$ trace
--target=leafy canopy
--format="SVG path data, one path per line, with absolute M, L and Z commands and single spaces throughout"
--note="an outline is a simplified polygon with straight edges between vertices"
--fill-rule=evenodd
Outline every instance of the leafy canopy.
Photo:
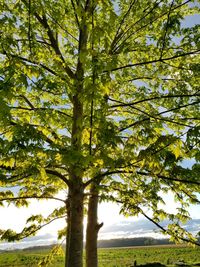
M 198 25 L 183 27 L 183 21 L 198 12 L 198 1 L 151 1 L 147 0 L 105 1 L 93 0 L 89 12 L 85 12 L 86 6 L 90 1 L 52 1 L 45 0 L 31 1 L 23 0 L 19 1 L 3 0 L 0 4 L 0 122 L 0 185 L 2 189 L 0 195 L 1 203 L 12 203 L 18 206 L 28 205 L 28 199 L 56 199 L 64 202 L 62 207 L 45 219 L 40 215 L 35 215 L 28 219 L 28 223 L 33 222 L 30 227 L 25 227 L 22 233 L 15 233 L 10 230 L 1 232 L 2 239 L 19 239 L 34 233 L 44 225 L 55 219 L 66 215 L 65 199 L 55 198 L 59 192 L 71 186 L 69 177 L 72 167 L 77 176 L 81 174 L 86 196 L 92 182 L 98 184 L 101 200 L 120 201 L 123 214 L 132 216 L 141 213 L 160 227 L 159 220 L 167 218 L 172 221 L 166 230 L 161 227 L 162 231 L 173 236 L 176 239 L 196 241 L 178 224 L 190 218 L 187 209 L 190 204 L 198 204 L 200 159 L 199 144 L 200 127 L 199 122 L 199 48 Z M 176 201 L 180 204 L 176 214 L 167 213 L 160 205 L 164 203 L 162 195 L 173 192 Z M 72 143 L 72 128 L 75 119 L 74 110 L 80 108 L 76 105 L 75 96 L 79 101 L 84 116 L 76 121 L 77 128 L 73 138 L 80 140 L 79 149 L 75 149 Z M 83 90 L 78 91 L 77 83 L 80 79 L 77 69 L 77 64 L 81 70 Z M 192 168 L 186 168 L 184 164 L 186 159 L 193 163 Z M 78 38 L 83 27 L 88 28 L 82 39 Z M 18 187 L 17 193 L 12 192 L 13 185 Z M 146 210 L 151 210 L 152 218 L 146 214 Z M 81 46 L 81 41 L 85 38 L 86 46 Z

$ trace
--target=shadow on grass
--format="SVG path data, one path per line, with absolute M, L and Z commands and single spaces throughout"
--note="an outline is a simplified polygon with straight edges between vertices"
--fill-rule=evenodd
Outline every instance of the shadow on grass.
M 136 266 L 141 267 L 166 267 L 169 265 L 165 265 L 158 262 L 154 262 L 152 263 L 148 263 L 141 265 L 137 265 L 136 263 L 133 265 L 130 266 L 132 267 Z M 195 267 L 200 266 L 200 263 L 195 263 L 191 265 L 184 263 L 176 263 L 172 266 L 181 267 L 188 267 L 193 266 Z
M 138 265 L 138 267 L 166 267 L 167 265 L 162 264 L 158 262 L 152 262 L 154 263 L 149 263 L 142 265 Z M 136 264 L 135 266 L 137 266 Z

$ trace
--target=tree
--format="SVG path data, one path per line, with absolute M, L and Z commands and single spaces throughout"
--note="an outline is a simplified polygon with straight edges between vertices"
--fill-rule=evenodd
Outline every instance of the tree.
M 0 5 L 1 11 L 0 64 L 1 138 L 0 179 L 1 187 L 5 188 L 1 193 L 1 203 L 8 202 L 19 206 L 28 204 L 28 199 L 56 199 L 64 204 L 46 218 L 41 215 L 35 215 L 27 220 L 28 226 L 19 234 L 11 230 L 1 231 L 1 239 L 18 240 L 34 233 L 39 229 L 54 220 L 63 217 L 67 219 L 67 228 L 60 232 L 67 237 L 65 267 L 81 267 L 83 263 L 82 255 L 83 247 L 83 226 L 84 208 L 88 204 L 88 219 L 86 253 L 87 267 L 97 267 L 97 257 L 96 246 L 98 231 L 103 224 L 98 224 L 97 216 L 98 202 L 105 199 L 122 203 L 121 210 L 124 214 L 135 215 L 141 213 L 168 234 L 178 241 L 182 240 L 196 244 L 195 239 L 178 224 L 190 218 L 186 208 L 189 203 L 199 203 L 196 193 L 199 192 L 199 113 L 198 63 L 199 53 L 198 26 L 182 27 L 181 20 L 198 12 L 198 2 L 190 1 L 99 1 L 95 0 L 69 1 L 34 1 L 28 0 L 14 1 L 4 0 Z M 159 206 L 163 202 L 162 193 L 173 192 L 180 205 L 177 214 L 169 214 Z M 164 218 L 169 218 L 172 222 L 167 229 L 162 228 L 158 222 Z M 191 169 L 185 168 L 183 164 L 185 159 L 195 161 Z M 62 190 L 67 190 L 66 199 L 59 199 L 56 194 Z M 18 186 L 17 195 L 6 187 Z M 152 212 L 152 218 L 145 212 L 148 207 Z

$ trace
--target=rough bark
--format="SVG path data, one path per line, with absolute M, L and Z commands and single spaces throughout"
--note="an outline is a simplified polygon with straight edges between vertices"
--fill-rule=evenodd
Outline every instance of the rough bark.
M 82 84 L 78 82 L 77 93 L 73 99 L 74 108 L 73 109 L 73 114 L 72 137 L 72 151 L 76 151 L 77 155 L 77 158 L 73 164 L 71 164 L 69 172 L 70 172 L 70 177 L 68 197 L 68 216 L 67 237 L 66 256 L 65 263 L 65 267 L 83 267 L 83 215 L 84 205 L 83 201 L 84 197 L 84 190 L 83 183 L 82 179 L 83 171 L 82 167 L 79 161 L 79 154 L 81 157 L 81 148 L 82 130 L 83 106 L 81 102 L 79 97 L 79 93 L 82 89 Z
M 69 247 L 71 232 L 71 220 L 70 209 L 69 196 L 66 202 L 67 215 L 66 224 L 67 222 L 66 236 L 66 241 L 65 256 L 65 267 L 68 266 L 67 259 L 69 258 L 70 250 L 69 252 Z M 70 193 L 70 188 L 67 190 L 69 190 L 68 195 L 72 195 Z
M 71 164 L 69 172 L 70 176 L 68 199 L 69 206 L 68 211 L 68 218 L 67 239 L 66 254 L 65 267 L 83 267 L 83 215 L 84 205 L 83 201 L 84 197 L 83 176 L 83 169 L 81 164 L 79 160 L 81 156 L 81 146 L 83 126 L 83 105 L 80 99 L 80 95 L 83 89 L 83 71 L 81 67 L 77 73 L 78 77 L 75 84 L 76 88 L 76 93 L 73 97 L 73 115 L 72 134 L 71 143 L 72 153 L 76 152 L 77 155 L 75 161 Z
M 99 193 L 96 185 L 92 184 L 91 186 L 90 193 L 91 194 L 89 199 L 88 208 L 88 216 L 86 234 L 86 267 L 96 267 L 98 266 L 98 262 L 97 247 L 98 233 L 103 224 L 99 224 L 98 221 L 98 193 Z
M 66 256 L 65 267 L 82 267 L 83 265 L 83 196 L 84 198 L 83 191 L 83 186 L 81 185 L 75 185 L 70 191 L 69 199 L 70 211 L 68 214 L 69 218 L 68 219 L 67 242 L 66 251 Z

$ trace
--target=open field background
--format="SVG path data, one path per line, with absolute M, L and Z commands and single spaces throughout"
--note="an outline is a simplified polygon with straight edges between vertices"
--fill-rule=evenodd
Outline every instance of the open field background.
M 138 247 L 120 248 L 100 249 L 98 250 L 99 256 L 99 267 L 126 267 L 134 266 L 134 261 L 136 261 L 138 266 L 143 265 L 148 263 L 155 263 L 151 266 L 160 266 L 155 264 L 157 261 L 165 266 L 200 266 L 200 248 L 183 247 L 171 246 L 158 246 L 153 247 Z M 38 266 L 38 262 L 42 260 L 45 256 L 49 254 L 50 250 L 46 249 L 42 249 L 38 250 L 32 250 L 9 252 L 5 252 L 0 254 L 0 267 L 34 267 Z M 50 267 L 63 267 L 64 261 L 64 256 L 60 255 L 56 255 Z

